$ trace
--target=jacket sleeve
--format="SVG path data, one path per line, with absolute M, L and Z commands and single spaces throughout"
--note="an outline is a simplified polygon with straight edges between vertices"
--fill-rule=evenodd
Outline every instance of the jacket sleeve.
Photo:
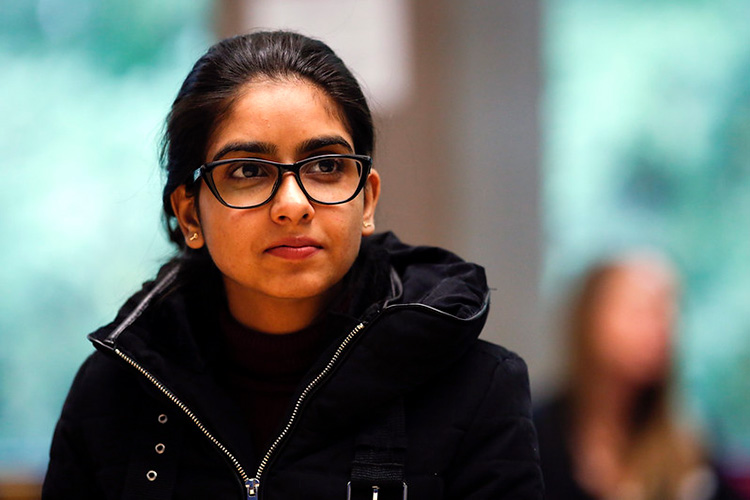
M 460 446 L 452 469 L 456 474 L 447 479 L 445 498 L 460 498 L 468 500 L 491 499 L 535 500 L 544 498 L 543 485 L 536 432 L 531 419 L 531 402 L 527 368 L 523 359 L 505 350 L 498 362 L 488 389 Z
M 91 364 L 91 357 L 80 368 L 74 380 L 73 384 L 64 404 L 61 416 L 56 426 L 50 451 L 50 459 L 43 486 L 42 495 L 43 500 L 68 499 L 72 498 L 81 499 L 97 499 L 105 497 L 96 493 L 92 459 L 87 451 L 81 422 L 77 415 L 80 410 L 78 403 L 82 396 L 84 382 Z

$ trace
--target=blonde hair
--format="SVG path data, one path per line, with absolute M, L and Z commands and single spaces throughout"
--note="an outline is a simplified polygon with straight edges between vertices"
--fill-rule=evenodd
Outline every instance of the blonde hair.
M 670 376 L 666 377 L 640 388 L 630 414 L 626 420 L 628 427 L 625 431 L 626 443 L 618 458 L 624 469 L 625 482 L 634 487 L 634 493 L 626 497 L 646 500 L 667 500 L 679 498 L 679 491 L 687 476 L 702 463 L 702 458 L 695 441 L 680 428 L 672 412 Z M 571 423 L 578 422 L 581 414 L 586 412 L 587 397 L 597 383 L 597 364 L 595 360 L 594 338 L 598 333 L 593 320 L 594 314 L 600 305 L 599 300 L 613 276 L 636 265 L 648 265 L 663 272 L 676 283 L 675 275 L 666 261 L 639 254 L 607 261 L 592 267 L 582 279 L 570 305 L 567 327 L 570 350 L 568 362 L 567 392 L 570 398 Z

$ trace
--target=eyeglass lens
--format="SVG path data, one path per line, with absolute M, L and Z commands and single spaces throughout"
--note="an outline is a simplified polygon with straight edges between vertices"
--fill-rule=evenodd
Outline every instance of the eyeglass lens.
M 250 160 L 238 160 L 217 166 L 212 172 L 214 184 L 222 199 L 231 206 L 247 207 L 264 203 L 270 198 L 281 169 L 271 164 Z M 299 172 L 299 178 L 305 191 L 315 201 L 326 203 L 342 202 L 350 198 L 357 189 L 364 166 L 358 159 L 330 157 L 315 159 L 302 165 Z

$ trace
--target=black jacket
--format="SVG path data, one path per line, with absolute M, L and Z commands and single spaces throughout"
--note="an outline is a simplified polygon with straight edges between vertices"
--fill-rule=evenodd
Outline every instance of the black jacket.
M 405 246 L 389 233 L 369 238 L 362 251 L 371 266 L 386 270 L 387 294 L 371 304 L 350 300 L 330 316 L 338 337 L 302 382 L 275 444 L 264 458 L 256 456 L 235 402 L 216 381 L 216 365 L 222 361 L 216 350 L 215 290 L 210 287 L 175 285 L 182 272 L 180 266 L 166 266 L 157 278 L 127 302 L 114 322 L 89 335 L 97 350 L 85 361 L 73 383 L 54 435 L 43 493 L 43 499 L 88 499 L 247 498 L 246 484 L 258 479 L 260 499 L 345 499 L 358 437 L 383 407 L 403 400 L 406 445 L 404 473 L 409 499 L 540 499 L 543 495 L 536 436 L 530 417 L 530 401 L 526 366 L 518 356 L 502 348 L 477 339 L 488 311 L 488 293 L 482 269 L 438 248 Z M 350 279 L 350 290 L 372 291 L 381 280 L 375 272 Z

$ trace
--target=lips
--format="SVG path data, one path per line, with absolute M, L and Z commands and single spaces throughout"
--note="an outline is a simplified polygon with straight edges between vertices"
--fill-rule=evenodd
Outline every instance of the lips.
M 266 249 L 265 253 L 278 257 L 291 260 L 299 260 L 307 258 L 319 252 L 323 248 L 321 244 L 312 238 L 304 237 L 289 237 L 275 242 Z

